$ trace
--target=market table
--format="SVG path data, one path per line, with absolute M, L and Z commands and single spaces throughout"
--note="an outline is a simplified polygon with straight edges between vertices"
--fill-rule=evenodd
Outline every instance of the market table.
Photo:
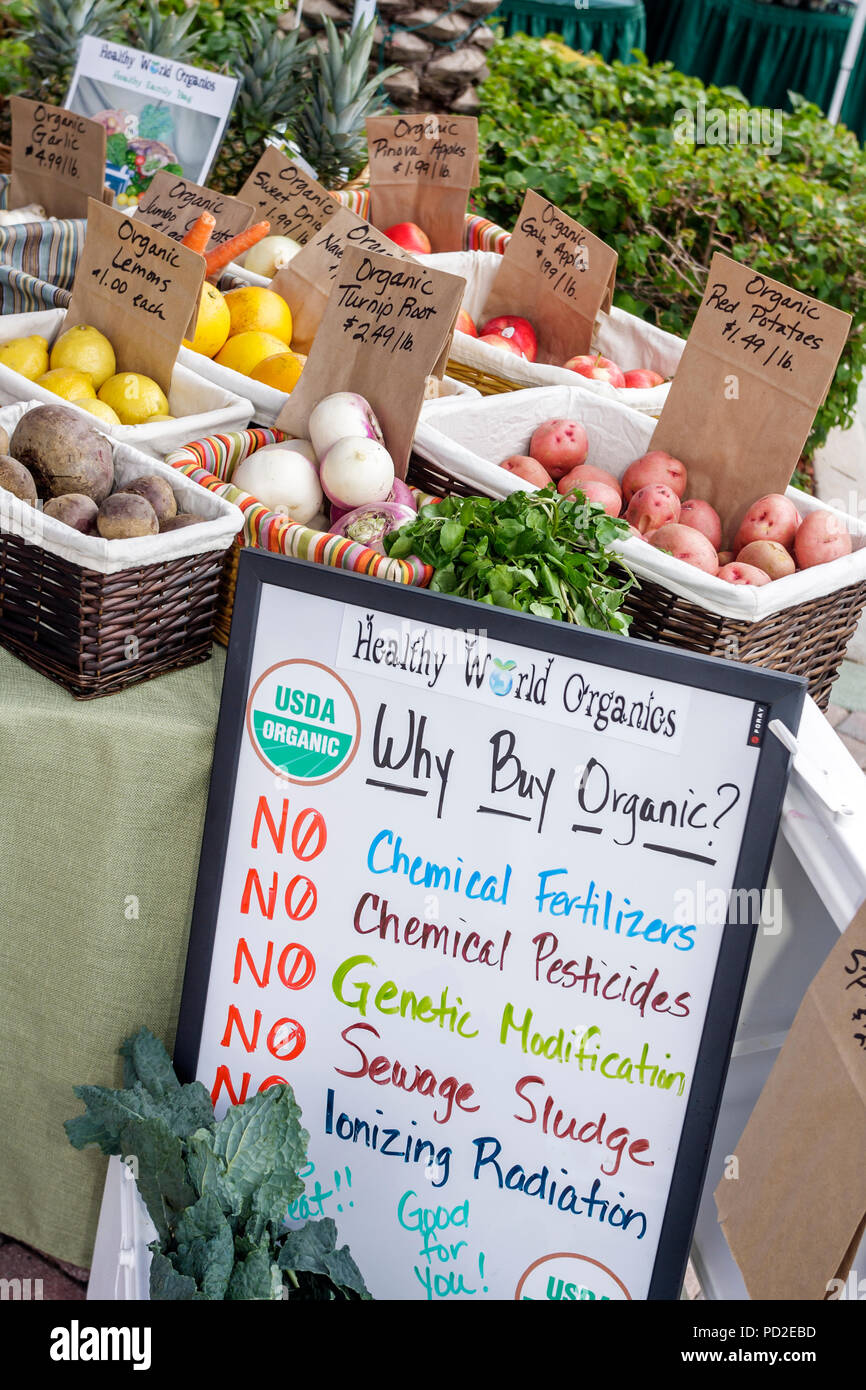
M 826 111 L 832 98 L 853 13 L 801 10 L 749 0 L 650 0 L 648 19 L 648 51 L 651 61 L 670 60 L 676 68 L 709 84 L 738 86 L 753 105 L 790 110 L 789 90 L 802 95 Z M 854 69 L 840 119 L 863 139 L 866 135 L 866 48 L 863 44 Z
M 0 937 L 0 1109 L 7 1119 L 0 1132 L 0 1231 L 57 1257 L 85 1267 L 90 1263 L 106 1160 L 94 1152 L 77 1153 L 66 1140 L 62 1121 L 82 1111 L 71 1087 L 85 1083 L 120 1085 L 119 1043 L 144 1023 L 172 1045 L 179 999 L 224 665 L 223 649 L 215 648 L 213 660 L 106 698 L 81 702 L 0 649 L 0 731 L 4 796 L 0 825 L 3 884 Z
M 587 5 L 576 5 L 573 0 L 504 0 L 495 14 L 496 21 L 505 20 L 506 34 L 525 33 L 532 37 L 543 37 L 549 33 L 559 33 L 567 45 L 579 51 L 600 53 L 606 60 L 629 62 L 631 49 L 644 49 L 646 41 L 646 19 L 643 0 L 593 0 Z

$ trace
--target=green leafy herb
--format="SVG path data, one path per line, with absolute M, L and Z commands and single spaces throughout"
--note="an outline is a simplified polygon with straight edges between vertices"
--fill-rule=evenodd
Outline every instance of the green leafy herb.
M 503 500 L 450 497 L 422 508 L 414 520 L 384 538 L 386 552 L 397 559 L 414 554 L 435 569 L 430 589 L 513 610 L 626 634 L 631 618 L 621 610 L 626 594 L 637 582 L 627 564 L 608 548 L 611 542 L 629 534 L 626 523 L 610 516 L 576 492 L 564 498 L 551 486 L 537 492 L 516 491 Z
M 74 1088 L 87 1112 L 65 1123 L 67 1135 L 76 1149 L 96 1145 L 106 1154 L 134 1157 L 137 1186 L 160 1237 L 151 1247 L 150 1298 L 172 1300 L 370 1299 L 369 1293 L 347 1247 L 336 1248 L 336 1226 L 328 1219 L 310 1222 L 296 1232 L 284 1229 L 289 1204 L 302 1194 L 304 1185 L 298 1173 L 305 1163 L 308 1134 L 300 1127 L 301 1113 L 289 1085 L 276 1085 L 231 1108 L 217 1123 L 208 1091 L 198 1081 L 182 1086 L 162 1043 L 145 1027 L 122 1044 L 123 1090 L 85 1086 Z

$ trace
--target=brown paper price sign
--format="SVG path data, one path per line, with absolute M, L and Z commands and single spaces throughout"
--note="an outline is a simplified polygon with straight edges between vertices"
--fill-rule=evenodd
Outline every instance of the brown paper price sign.
M 103 200 L 105 178 L 106 130 L 100 123 L 58 107 L 16 96 L 10 98 L 12 117 L 11 183 L 8 207 L 25 206 L 33 202 L 42 206 L 51 218 L 86 218 L 89 197 Z
M 255 168 L 237 195 L 239 199 L 252 205 L 256 221 L 269 220 L 271 234 L 288 236 L 303 245 L 336 213 L 340 206 L 336 199 L 313 178 L 274 147 L 268 145 Z
M 169 236 L 172 240 L 181 241 L 202 213 L 208 211 L 216 220 L 210 236 L 208 247 L 221 245 L 248 227 L 253 220 L 254 212 L 252 205 L 234 197 L 226 196 L 162 170 L 153 177 L 134 214 L 135 219 Z
M 86 323 L 99 329 L 114 346 L 119 371 L 135 371 L 153 378 L 168 395 L 173 368 L 182 339 L 194 330 L 205 272 L 204 258 L 159 232 L 93 200 L 89 201 L 87 234 L 77 269 L 65 327 Z
M 651 443 L 653 448 L 667 451 L 683 461 L 689 470 L 689 495 L 711 502 L 722 518 L 723 542 L 731 539 L 746 510 L 757 498 L 772 492 L 783 493 L 798 462 L 817 411 L 827 393 L 850 328 L 851 316 L 719 253 L 713 257 L 705 293 Z
M 272 280 L 270 288 L 283 297 L 291 308 L 293 323 L 293 347 L 299 352 L 308 353 L 321 321 L 346 248 L 352 246 L 367 252 L 372 251 L 411 261 L 415 259 L 393 243 L 369 223 L 347 208 L 342 207 L 319 232 L 315 233 L 300 252 Z
M 611 308 L 618 256 L 615 251 L 535 191 L 528 191 L 481 318 L 485 319 L 507 314 L 527 317 L 537 332 L 539 361 L 561 366 L 571 357 L 590 352 L 596 317 Z
M 434 253 L 463 249 L 463 231 L 469 193 L 478 181 L 478 130 L 476 117 L 396 114 L 369 118 L 366 123 L 370 168 L 371 216 L 376 226 L 383 230 L 407 220 L 416 223 L 428 236 Z
M 866 905 L 860 909 L 830 953 L 807 992 L 735 1152 L 739 1164 L 736 1176 L 726 1173 L 714 1193 L 722 1228 L 753 1300 L 820 1300 L 844 1296 L 844 1285 L 866 1225 L 866 1017 Z
M 323 317 L 301 378 L 277 419 L 276 426 L 299 438 L 306 436 L 310 411 L 326 396 L 345 390 L 359 393 L 370 403 L 380 422 L 398 477 L 404 477 L 428 376 L 443 372 L 466 282 L 461 278 L 405 260 L 346 246 Z

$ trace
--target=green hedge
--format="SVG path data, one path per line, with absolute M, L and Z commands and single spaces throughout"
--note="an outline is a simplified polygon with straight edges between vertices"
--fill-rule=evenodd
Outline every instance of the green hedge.
M 818 109 L 796 97 L 794 112 L 783 116 L 781 151 L 748 143 L 693 146 L 674 138 L 683 110 L 749 109 L 737 90 L 708 87 L 665 64 L 650 66 L 642 56 L 631 66 L 576 54 L 552 37 L 542 42 L 518 36 L 498 43 L 488 57 L 491 74 L 481 90 L 481 177 L 477 210 L 505 227 L 512 227 L 527 187 L 534 187 L 614 247 L 619 255 L 616 304 L 686 336 L 703 293 L 710 258 L 718 250 L 854 315 L 852 330 L 826 401 L 818 413 L 806 454 L 810 457 L 834 425 L 851 425 L 866 357 L 866 157 L 855 136 L 841 127 L 830 128 Z

